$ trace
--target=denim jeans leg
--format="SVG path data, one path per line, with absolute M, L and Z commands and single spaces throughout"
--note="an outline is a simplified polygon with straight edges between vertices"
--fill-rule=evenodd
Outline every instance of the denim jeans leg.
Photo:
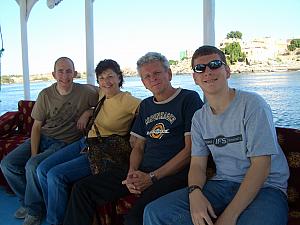
M 189 202 L 189 198 L 187 188 L 184 188 L 166 195 L 152 202 L 147 205 L 144 211 L 144 225 L 169 225 L 174 224 L 189 225 L 193 225 L 190 213 Z M 240 185 L 241 184 L 233 182 L 227 181 L 208 181 L 204 186 L 202 191 L 205 196 L 211 204 L 216 214 L 219 215 L 226 207 L 235 195 Z
M 189 206 L 189 201 L 187 188 L 183 188 L 176 191 L 172 192 L 153 201 L 146 206 L 144 210 L 144 215 L 143 219 L 144 225 L 171 225 L 175 224 L 186 225 L 193 225 L 190 213 Z
M 20 145 L 3 158 L 1 162 L 1 169 L 8 183 L 21 202 L 21 205 L 24 206 L 24 200 L 26 183 L 25 168 L 26 163 L 31 156 L 31 144 L 30 139 L 27 139 L 24 143 Z
M 205 196 L 212 206 L 216 215 L 218 216 L 224 211 L 227 206 L 232 200 L 236 194 L 240 186 L 240 183 L 232 182 L 233 181 L 217 180 L 209 180 L 204 186 L 202 191 Z
M 238 219 L 237 225 L 282 225 L 287 223 L 288 213 L 288 209 L 287 198 L 285 194 L 281 191 L 277 189 L 268 187 L 269 188 L 262 188 L 258 193 L 254 200 L 250 204 L 241 214 Z M 227 181 L 208 181 L 204 187 L 203 192 L 212 205 L 216 214 L 220 215 L 232 200 L 236 194 L 241 184 L 235 182 Z
M 26 182 L 25 201 L 25 205 L 28 209 L 28 213 L 33 216 L 37 216 L 43 213 L 43 211 L 45 208 L 42 192 L 40 186 L 37 175 L 36 170 L 38 166 L 43 160 L 56 151 L 60 149 L 65 146 L 65 142 L 64 142 L 48 137 L 42 135 L 40 142 L 39 154 L 32 157 L 28 160 L 25 167 L 26 175 Z
M 64 217 L 72 184 L 81 179 L 90 175 L 92 175 L 86 153 L 72 160 L 58 165 L 53 168 L 49 171 L 47 175 L 48 189 L 48 201 L 47 218 L 47 222 L 51 224 L 62 224 Z
M 37 168 L 37 174 L 38 178 L 42 191 L 46 207 L 47 209 L 48 203 L 48 190 L 47 175 L 48 171 L 57 165 L 73 159 L 79 156 L 81 148 L 84 146 L 84 138 L 81 139 L 68 145 L 51 155 L 41 162 Z
M 269 187 L 261 189 L 255 198 L 239 217 L 236 225 L 286 225 L 288 221 L 288 208 L 287 197 L 281 190 Z

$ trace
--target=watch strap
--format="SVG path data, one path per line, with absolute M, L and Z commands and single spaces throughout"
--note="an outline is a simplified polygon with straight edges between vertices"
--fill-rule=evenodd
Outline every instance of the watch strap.
M 201 192 L 202 190 L 202 188 L 198 185 L 190 185 L 188 188 L 188 192 L 189 194 L 193 192 L 194 190 L 199 189 Z

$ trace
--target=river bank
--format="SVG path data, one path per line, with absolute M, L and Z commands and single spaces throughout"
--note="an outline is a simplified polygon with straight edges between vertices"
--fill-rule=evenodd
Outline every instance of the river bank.
M 233 73 L 260 73 L 279 72 L 300 71 L 300 60 L 284 60 L 280 61 L 268 60 L 269 61 L 260 62 L 250 65 L 248 65 L 244 62 L 239 62 L 233 65 L 230 65 L 231 71 Z M 191 61 L 190 59 L 186 59 L 181 61 L 180 61 L 175 65 L 171 65 L 171 68 L 174 74 L 181 74 L 192 73 L 191 65 Z
M 271 61 L 257 63 L 252 65 L 248 65 L 245 63 L 237 63 L 234 65 L 230 65 L 231 71 L 233 73 L 262 73 L 281 72 L 300 71 L 300 61 L 296 60 L 277 61 L 273 61 L 269 60 Z M 170 66 L 174 75 L 188 74 L 192 73 L 191 64 L 190 66 L 191 59 L 185 59 L 180 61 L 175 65 Z M 8 84 L 23 83 L 23 79 L 22 75 L 5 75 L 1 77 L 1 84 Z M 46 74 L 36 74 L 30 75 L 30 82 L 53 81 L 55 80 L 50 72 Z M 124 76 L 137 76 L 136 70 L 132 68 L 124 68 L 123 71 Z M 77 78 L 81 78 L 86 79 L 86 72 L 78 73 Z

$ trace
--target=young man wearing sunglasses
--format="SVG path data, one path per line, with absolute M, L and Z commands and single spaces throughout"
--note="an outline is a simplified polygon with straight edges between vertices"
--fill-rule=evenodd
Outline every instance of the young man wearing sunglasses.
M 208 103 L 195 113 L 192 122 L 192 156 L 189 174 L 189 186 L 169 194 L 147 205 L 144 212 L 144 225 L 180 224 L 209 225 L 281 225 L 287 224 L 288 207 L 286 194 L 289 172 L 286 159 L 277 141 L 271 110 L 267 103 L 257 94 L 234 89 L 228 86 L 228 80 L 230 76 L 230 70 L 223 52 L 212 46 L 202 46 L 196 50 L 192 58 L 193 76 L 195 83 L 199 85 L 205 94 Z M 206 181 L 206 168 L 209 154 L 212 154 L 217 170 L 215 176 Z

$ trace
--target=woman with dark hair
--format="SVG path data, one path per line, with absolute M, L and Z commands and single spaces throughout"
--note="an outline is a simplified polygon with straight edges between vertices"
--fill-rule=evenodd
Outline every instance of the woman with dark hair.
M 85 137 L 60 150 L 41 163 L 37 169 L 38 178 L 42 189 L 47 211 L 47 222 L 51 224 L 62 224 L 68 200 L 70 186 L 75 182 L 84 177 L 91 175 L 91 171 L 88 159 L 86 154 L 81 154 L 81 150 L 86 147 Z M 95 117 L 94 123 L 103 137 L 109 136 L 113 134 L 124 136 L 129 133 L 131 125 L 139 106 L 140 100 L 134 97 L 128 92 L 124 92 L 120 90 L 124 81 L 122 72 L 118 63 L 110 59 L 105 59 L 98 64 L 95 70 L 98 84 L 100 89 L 99 100 L 105 97 L 105 100 L 98 113 Z M 88 133 L 88 137 L 97 137 L 95 126 L 92 126 Z M 86 112 L 86 116 L 90 117 L 93 111 L 91 110 Z

